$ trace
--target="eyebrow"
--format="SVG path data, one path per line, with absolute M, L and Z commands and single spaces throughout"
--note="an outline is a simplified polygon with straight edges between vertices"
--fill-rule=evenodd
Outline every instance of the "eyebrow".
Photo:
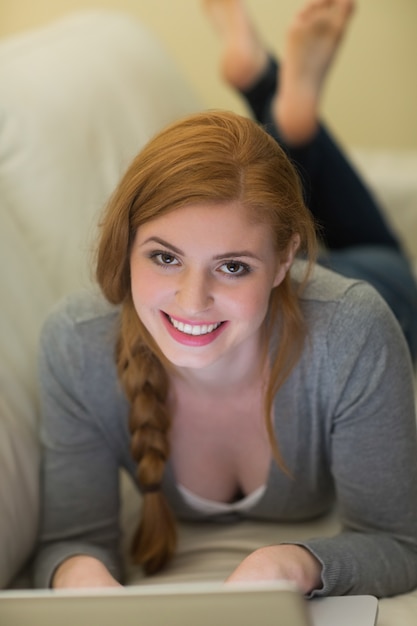
M 244 257 L 251 258 L 257 260 L 262 260 L 252 252 L 247 250 L 239 250 L 237 251 L 232 251 L 214 256 L 213 259 L 218 260 L 229 258 L 237 258 Z M 141 245 L 145 245 L 149 243 L 156 243 L 165 247 L 175 253 L 180 255 L 184 255 L 184 252 L 172 244 L 158 237 L 150 237 L 144 241 Z

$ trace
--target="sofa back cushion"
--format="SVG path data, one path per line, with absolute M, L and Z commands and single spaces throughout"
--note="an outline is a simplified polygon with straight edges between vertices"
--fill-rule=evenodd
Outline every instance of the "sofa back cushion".
M 36 357 L 39 330 L 48 310 L 57 299 L 89 281 L 91 253 L 94 243 L 98 216 L 129 161 L 155 132 L 174 119 L 200 108 L 197 99 L 162 46 L 146 28 L 126 14 L 101 10 L 76 13 L 42 28 L 0 41 L 0 352 L 0 588 L 8 585 L 33 549 L 38 525 L 39 451 L 37 436 L 39 413 L 37 402 Z
M 39 452 L 36 427 L 38 414 L 36 384 L 36 358 L 37 338 L 43 319 L 54 298 L 41 266 L 34 257 L 4 204 L 0 205 L 0 363 L 0 477 L 0 588 L 5 586 L 24 563 L 33 546 L 36 537 L 39 502 L 38 494 Z
M 98 215 L 129 161 L 150 137 L 166 123 L 199 108 L 197 99 L 162 46 L 146 28 L 126 15 L 102 10 L 77 13 L 36 31 L 11 38 L 0 43 L 0 198 L 4 200 L 58 296 L 79 286 L 81 281 L 88 279 L 88 261 Z

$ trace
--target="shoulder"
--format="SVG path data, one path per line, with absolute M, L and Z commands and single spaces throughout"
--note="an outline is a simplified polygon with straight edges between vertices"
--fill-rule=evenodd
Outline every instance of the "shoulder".
M 44 323 L 42 331 L 42 335 L 47 335 L 57 330 L 61 332 L 82 332 L 83 327 L 88 327 L 90 332 L 95 328 L 110 328 L 116 324 L 119 317 L 120 308 L 110 304 L 98 290 L 93 289 L 91 290 L 84 290 L 68 295 L 56 304 L 49 314 Z
M 363 297 L 363 292 L 370 294 L 375 291 L 371 286 L 363 281 L 352 278 L 348 278 L 337 273 L 320 265 L 315 265 L 307 283 L 300 295 L 300 300 L 306 302 L 323 302 L 336 303 L 346 299 L 355 299 Z M 305 269 L 305 264 L 301 262 L 295 265 L 292 271 L 292 275 L 296 288 L 300 284 L 303 273 Z
M 363 362 L 369 370 L 373 368 L 377 360 L 386 367 L 388 361 L 395 364 L 402 369 L 409 367 L 409 355 L 405 340 L 399 324 L 391 310 L 382 297 L 371 285 L 361 280 L 347 278 L 317 265 L 306 287 L 300 295 L 300 302 L 307 328 L 308 345 L 313 348 L 313 353 L 324 358 L 329 368 L 334 370 L 341 369 L 346 374 L 350 367 L 357 367 L 359 361 Z
M 413 371 L 409 353 L 401 328 L 389 307 L 376 290 L 364 281 L 346 278 L 317 266 L 300 299 L 307 329 L 303 353 L 293 372 L 288 388 L 293 392 L 294 387 L 304 391 L 304 400 L 313 416 L 315 410 L 318 422 L 327 415 L 331 426 L 337 415 L 347 415 L 350 409 L 357 410 L 357 417 L 367 419 L 373 409 L 380 415 L 388 407 L 396 405 L 392 410 L 412 414 L 414 405 Z
M 59 301 L 50 312 L 47 321 L 62 320 L 66 319 L 75 325 L 94 322 L 98 320 L 102 320 L 117 316 L 120 309 L 118 306 L 113 305 L 106 300 L 99 290 L 95 288 L 84 289 L 74 293 L 70 294 Z
M 119 331 L 119 308 L 110 305 L 98 291 L 82 291 L 66 297 L 54 307 L 47 319 L 42 330 L 38 361 L 38 373 L 42 413 L 42 436 L 44 441 L 68 450 L 87 445 L 92 452 L 102 445 L 102 436 L 124 464 L 131 462 L 125 453 L 128 434 L 126 430 L 128 405 L 117 375 L 115 348 Z
M 389 326 L 396 323 L 393 314 L 383 299 L 373 287 L 364 281 L 345 277 L 323 267 L 316 265 L 306 286 L 300 294 L 300 303 L 306 317 L 308 326 L 320 320 L 324 323 L 338 325 L 343 324 L 346 329 L 360 321 L 361 327 L 380 322 Z M 299 284 L 298 278 L 301 268 L 297 267 L 294 273 L 294 283 Z
M 51 311 L 45 321 L 41 332 L 40 343 L 40 350 L 41 356 L 48 355 L 53 360 L 63 357 L 68 364 L 71 360 L 75 363 L 82 355 L 84 359 L 89 353 L 95 357 L 108 355 L 113 359 L 115 343 L 119 326 L 120 309 L 108 302 L 97 289 L 85 290 L 70 295 L 61 300 Z

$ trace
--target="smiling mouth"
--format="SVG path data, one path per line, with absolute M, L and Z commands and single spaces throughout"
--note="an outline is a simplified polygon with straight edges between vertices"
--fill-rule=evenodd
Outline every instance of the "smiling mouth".
M 220 322 L 211 324 L 190 324 L 181 322 L 167 315 L 166 317 L 174 328 L 183 333 L 187 335 L 196 336 L 208 335 L 214 331 L 221 326 L 224 322 Z

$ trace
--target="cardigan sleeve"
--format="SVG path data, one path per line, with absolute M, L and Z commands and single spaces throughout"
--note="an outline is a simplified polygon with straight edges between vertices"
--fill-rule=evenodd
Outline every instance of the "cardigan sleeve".
M 328 453 L 343 530 L 338 536 L 313 539 L 304 543 L 322 563 L 322 589 L 315 591 L 313 595 L 373 594 L 379 597 L 407 592 L 417 586 L 417 450 L 413 372 L 406 345 L 397 322 L 379 295 L 367 285 L 356 283 L 341 301 L 328 329 L 325 366 L 329 388 L 327 407 L 329 423 Z
M 50 317 L 44 327 L 41 339 L 39 365 L 42 416 L 41 435 L 43 449 L 41 526 L 38 549 L 34 566 L 34 585 L 40 587 L 49 587 L 55 569 L 67 558 L 79 554 L 94 556 L 105 564 L 115 578 L 120 579 L 122 575 L 119 547 L 119 463 L 114 449 L 100 424 L 100 415 L 94 415 L 95 407 L 91 400 L 91 381 L 97 378 L 97 372 L 87 371 L 85 338 L 64 308 Z

